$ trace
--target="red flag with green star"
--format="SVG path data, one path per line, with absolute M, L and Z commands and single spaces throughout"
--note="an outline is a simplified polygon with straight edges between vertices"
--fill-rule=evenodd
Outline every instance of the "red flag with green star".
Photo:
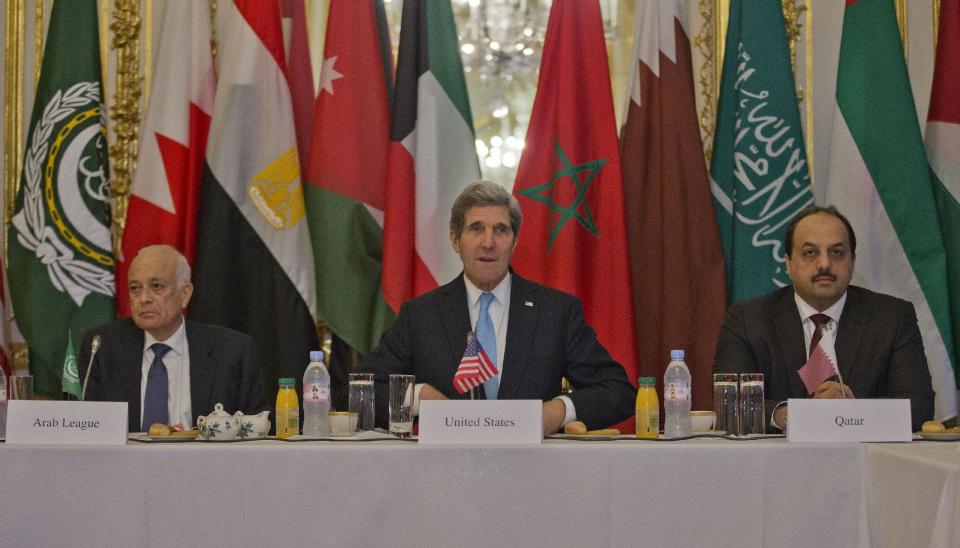
M 632 383 L 637 379 L 636 344 L 626 234 L 620 158 L 600 8 L 596 1 L 554 0 L 549 18 L 536 97 L 514 190 L 523 212 L 518 248 L 511 262 L 520 275 L 575 295 L 582 301 L 587 321 L 594 327 L 601 343 L 625 369 Z

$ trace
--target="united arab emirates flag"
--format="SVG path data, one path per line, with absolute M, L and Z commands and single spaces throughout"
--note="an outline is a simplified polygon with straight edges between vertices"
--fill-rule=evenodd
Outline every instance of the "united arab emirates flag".
M 330 0 L 320 91 L 316 103 L 311 155 L 304 190 L 315 260 L 318 314 L 340 338 L 363 354 L 373 348 L 394 316 L 384 297 L 381 285 L 385 188 L 390 137 L 389 88 L 392 81 L 389 43 L 382 3 L 378 0 Z
M 626 120 L 621 133 L 621 145 L 628 234 L 637 325 L 638 355 L 660 358 L 644 360 L 638 365 L 641 376 L 663 376 L 671 348 L 683 348 L 692 373 L 694 407 L 701 410 L 713 407 L 711 375 L 716 341 L 725 312 L 725 269 L 697 118 L 685 0 L 638 3 L 634 37 L 634 57 Z
M 960 0 L 945 0 L 941 4 L 935 68 L 926 128 L 926 151 L 931 170 L 934 192 L 947 261 L 948 294 L 952 324 L 952 340 L 955 353 L 960 347 Z M 960 369 L 954 353 L 953 368 L 955 381 L 960 381 Z
M 954 372 L 955 355 L 951 334 L 950 303 L 944 245 L 939 226 L 934 187 L 923 145 L 892 2 L 884 0 L 847 1 L 845 10 L 836 89 L 837 109 L 834 118 L 828 181 L 824 189 L 824 203 L 835 205 L 847 216 L 857 233 L 856 268 L 853 283 L 909 300 L 914 304 L 936 395 L 935 415 L 938 420 L 957 416 L 957 402 Z
M 35 394 L 55 398 L 61 397 L 61 375 L 69 333 L 78 341 L 87 330 L 114 317 L 114 263 L 112 248 L 107 138 L 104 118 L 96 0 L 57 0 L 53 5 L 38 87 L 27 138 L 23 172 L 8 236 L 9 293 L 17 323 L 28 344 Z
M 221 65 L 209 137 L 200 206 L 194 295 L 190 309 L 191 319 L 223 325 L 247 333 L 256 339 L 266 382 L 265 394 L 272 394 L 278 377 L 301 377 L 308 360 L 308 351 L 316 349 L 314 272 L 304 206 L 289 89 L 286 80 L 280 17 L 277 2 L 238 0 L 225 6 L 227 30 L 220 43 Z
M 404 301 L 449 281 L 463 269 L 459 258 L 449 247 L 449 217 L 452 204 L 463 188 L 480 177 L 473 131 L 472 119 L 459 51 L 457 35 L 449 0 L 404 1 L 395 92 L 393 100 L 391 137 L 386 199 L 383 263 L 383 290 L 390 307 L 396 312 Z
M 514 188 L 524 214 L 518 246 L 511 263 L 520 275 L 580 297 L 588 323 L 596 330 L 600 342 L 625 369 L 632 383 L 638 378 L 633 305 L 626 237 L 620 158 L 600 8 L 596 0 L 554 0 L 549 17 L 534 106 Z
M 732 303 L 765 294 L 790 283 L 786 270 L 786 256 L 782 244 L 788 222 L 803 208 L 813 203 L 809 172 L 781 6 L 778 2 L 758 2 L 731 0 L 710 175 L 718 226 L 725 256 L 728 299 Z

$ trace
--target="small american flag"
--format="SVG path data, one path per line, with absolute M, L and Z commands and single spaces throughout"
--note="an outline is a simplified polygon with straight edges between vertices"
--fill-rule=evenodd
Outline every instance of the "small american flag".
M 480 344 L 474 332 L 470 332 L 468 336 L 467 345 L 453 380 L 454 388 L 462 394 L 498 374 L 498 370 Z

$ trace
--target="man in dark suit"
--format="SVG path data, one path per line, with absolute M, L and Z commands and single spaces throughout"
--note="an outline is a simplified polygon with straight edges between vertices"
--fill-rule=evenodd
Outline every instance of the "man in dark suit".
M 262 375 L 257 363 L 253 340 L 250 336 L 222 327 L 185 320 L 181 311 L 188 305 L 193 289 L 188 261 L 174 248 L 166 244 L 144 247 L 131 263 L 128 278 L 132 316 L 93 328 L 85 335 L 81 345 L 80 366 L 86 369 L 93 347 L 97 345 L 86 391 L 86 399 L 97 401 L 125 401 L 129 403 L 128 420 L 130 431 L 146 431 L 152 423 L 170 424 L 188 429 L 195 425 L 197 416 L 208 414 L 216 403 L 222 403 L 229 412 L 240 410 L 250 415 L 262 410 Z
M 932 418 L 934 395 L 914 307 L 907 301 L 849 285 L 853 275 L 857 239 L 848 220 L 832 206 L 806 208 L 788 226 L 784 242 L 787 259 L 787 269 L 792 285 L 755 299 L 734 304 L 729 309 L 718 340 L 714 372 L 760 372 L 764 374 L 766 406 L 769 428 L 774 431 L 785 427 L 787 412 L 785 401 L 789 398 L 839 398 L 843 389 L 846 397 L 877 398 L 906 398 L 910 400 L 913 428 L 918 431 L 923 422 Z M 810 394 L 798 371 L 808 360 L 815 338 L 815 330 L 831 334 L 840 375 L 826 379 Z
M 502 186 L 482 180 L 467 187 L 456 200 L 451 211 L 450 242 L 464 264 L 463 274 L 447 284 L 402 305 L 395 324 L 385 333 L 378 347 L 365 357 L 360 368 L 375 371 L 377 423 L 386 425 L 389 374 L 415 374 L 417 385 L 415 402 L 424 399 L 470 398 L 455 391 L 453 379 L 466 346 L 468 332 L 474 331 L 501 372 L 475 390 L 477 399 L 542 399 L 544 434 L 554 433 L 570 420 L 581 420 L 591 429 L 618 423 L 633 414 L 635 393 L 623 369 L 598 342 L 594 331 L 585 321 L 581 305 L 574 296 L 525 280 L 508 268 L 522 220 L 519 203 Z M 496 343 L 484 345 L 480 324 L 487 315 Z M 561 397 L 561 378 L 566 377 L 575 391 Z

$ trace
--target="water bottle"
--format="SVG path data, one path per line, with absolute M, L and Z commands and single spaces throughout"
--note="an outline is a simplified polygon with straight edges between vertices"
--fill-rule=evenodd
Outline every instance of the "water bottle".
M 5 438 L 5 432 L 7 412 L 7 382 L 6 373 L 0 368 L 0 438 Z
M 329 417 L 330 405 L 330 377 L 324 364 L 322 351 L 310 351 L 310 362 L 303 376 L 303 408 L 304 412 L 303 435 L 307 437 L 326 437 L 330 435 Z
M 671 350 L 671 361 L 668 365 L 664 375 L 664 406 L 666 415 L 664 427 L 664 438 L 676 438 L 690 436 L 692 432 L 692 425 L 690 417 L 691 405 L 691 378 L 689 370 L 684 360 L 684 350 Z

